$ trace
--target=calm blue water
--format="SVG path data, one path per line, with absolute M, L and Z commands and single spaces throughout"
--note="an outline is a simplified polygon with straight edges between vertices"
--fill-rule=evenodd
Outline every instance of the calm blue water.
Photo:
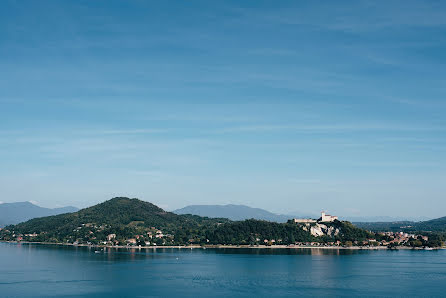
M 260 297 L 301 296 L 439 296 L 446 297 L 446 251 L 388 251 L 304 250 L 269 249 L 257 250 L 226 249 L 188 250 L 169 249 L 141 250 L 112 249 L 104 253 L 95 253 L 93 248 L 0 243 L 0 297 L 33 296 L 72 296 L 121 297 L 125 296 L 142 297 L 149 296 L 162 297 L 181 296 L 243 297 L 254 296 Z

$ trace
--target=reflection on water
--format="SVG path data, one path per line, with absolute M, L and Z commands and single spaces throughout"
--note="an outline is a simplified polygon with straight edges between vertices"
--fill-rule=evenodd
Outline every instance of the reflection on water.
M 446 290 L 446 251 L 383 251 L 326 249 L 259 249 L 255 248 L 191 249 L 159 248 L 154 249 L 134 248 L 125 249 L 107 248 L 103 250 L 87 247 L 0 243 L 0 296 L 81 296 L 107 297 L 112 296 L 211 296 L 216 297 L 257 296 L 330 296 L 441 296 Z
M 216 253 L 231 254 L 246 254 L 269 255 L 339 255 L 341 254 L 343 255 L 356 254 L 364 251 L 362 250 L 331 249 L 315 248 L 220 248 L 216 249 L 209 249 Z

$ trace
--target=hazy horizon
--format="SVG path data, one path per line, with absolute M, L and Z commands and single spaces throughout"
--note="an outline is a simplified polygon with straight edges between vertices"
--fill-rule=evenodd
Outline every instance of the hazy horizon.
M 304 3 L 267 1 L 175 2 L 174 6 L 163 2 L 7 1 L 0 2 L 0 172 L 1 202 L 33 201 L 40 206 L 52 208 L 67 206 L 87 207 L 118 196 L 134 197 L 151 202 L 167 210 L 175 210 L 188 205 L 241 204 L 283 214 L 328 212 L 345 216 L 446 217 L 446 66 L 446 3 L 434 1 L 361 1 Z
M 320 212 L 324 211 L 328 214 L 327 210 L 322 210 L 318 213 L 312 213 L 301 211 L 288 211 L 283 213 L 279 212 L 276 212 L 254 206 L 249 206 L 241 204 L 203 204 L 197 205 L 193 204 L 174 209 L 167 208 L 166 211 L 181 214 L 187 214 L 182 209 L 193 207 L 193 208 L 202 207 L 242 207 L 237 211 L 248 211 L 244 208 L 249 208 L 249 210 L 256 210 L 265 211 L 278 216 L 289 216 L 289 219 L 296 218 L 317 218 L 320 216 Z M 372 216 L 345 216 L 342 214 L 337 214 L 340 220 L 355 221 L 367 221 L 371 222 L 388 221 L 424 221 L 434 219 L 436 219 L 420 215 L 416 216 L 382 216 L 378 215 Z M 39 205 L 39 203 L 35 201 L 5 202 L 0 201 L 0 208 L 2 204 L 19 204 L 28 203 L 43 208 L 57 209 L 70 208 L 75 208 L 79 210 L 97 205 L 84 206 L 82 209 L 75 206 L 47 207 Z M 219 209 L 212 209 L 215 214 L 214 216 L 207 214 L 204 210 L 197 213 L 193 211 L 191 214 L 210 217 L 228 217 L 221 214 L 217 215 Z M 68 211 L 72 213 L 76 211 Z M 182 211 L 181 213 L 176 212 L 178 211 Z M 210 210 L 206 208 L 205 210 Z

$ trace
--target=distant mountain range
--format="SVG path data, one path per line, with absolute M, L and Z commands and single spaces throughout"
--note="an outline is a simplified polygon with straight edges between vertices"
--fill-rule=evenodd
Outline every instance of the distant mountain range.
M 36 218 L 14 225 L 10 225 L 0 231 L 0 241 L 24 241 L 99 245 L 142 246 L 152 246 L 167 245 L 171 246 L 186 245 L 273 245 L 280 244 L 284 245 L 313 242 L 327 243 L 340 241 L 340 245 L 351 245 L 357 240 L 359 244 L 370 239 L 381 240 L 381 236 L 356 227 L 349 222 L 343 221 L 316 223 L 310 225 L 295 223 L 280 223 L 263 220 L 249 219 L 241 221 L 232 221 L 226 218 L 211 218 L 188 214 L 178 215 L 164 210 L 151 203 L 139 200 L 122 197 L 118 197 L 76 212 Z M 445 231 L 446 218 L 417 223 L 426 230 Z M 430 247 L 438 247 L 442 245 L 441 240 L 442 234 L 429 234 L 429 241 L 423 244 L 420 240 L 419 246 L 426 245 Z M 255 208 L 230 205 L 218 207 L 222 209 L 239 210 L 259 211 Z M 261 208 L 259 213 L 251 214 L 258 216 L 266 215 Z M 416 244 L 408 242 L 402 245 L 411 246 Z
M 33 218 L 42 217 L 67 213 L 75 212 L 80 209 L 71 206 L 59 208 L 50 209 L 52 208 L 46 208 L 35 205 L 30 202 L 17 202 L 15 203 L 6 203 L 0 204 L 0 227 L 3 227 L 7 225 L 20 223 L 28 220 Z
M 181 215 L 188 214 L 212 218 L 225 218 L 236 221 L 240 220 L 251 219 L 264 220 L 274 222 L 283 223 L 292 218 L 318 218 L 318 215 L 292 214 L 276 214 L 260 208 L 254 208 L 242 205 L 227 204 L 229 205 L 192 205 L 173 211 L 173 213 Z M 407 230 L 405 231 L 417 230 L 446 231 L 446 217 L 430 220 L 421 220 L 425 218 L 406 220 L 399 218 L 380 216 L 375 217 L 353 217 L 339 218 L 342 220 L 347 220 L 352 222 L 357 226 L 369 230 L 377 231 L 390 230 L 388 231 Z M 71 206 L 51 209 L 38 206 L 29 202 L 17 202 L 15 203 L 6 203 L 0 204 L 0 228 L 12 224 L 17 224 L 35 218 L 75 212 L 80 209 Z
M 276 214 L 260 208 L 255 208 L 243 205 L 227 204 L 229 205 L 190 205 L 183 208 L 172 211 L 177 214 L 189 214 L 214 218 L 227 218 L 231 220 L 240 220 L 251 219 L 264 220 L 282 223 L 293 218 L 312 218 L 317 219 L 321 215 L 317 214 L 291 214 Z M 369 222 L 380 222 L 413 221 L 419 221 L 425 220 L 429 219 L 424 217 L 416 218 L 406 218 L 383 216 L 356 216 L 344 217 L 340 216 L 340 220 L 346 220 L 352 222 L 360 222 L 364 223 Z
M 418 217 L 407 217 L 387 216 L 346 216 L 341 219 L 346 220 L 352 222 L 414 222 L 425 221 L 430 219 L 432 218 L 420 216 Z
M 229 205 L 192 205 L 179 209 L 173 211 L 173 213 L 180 214 L 189 214 L 208 217 L 213 218 L 227 218 L 235 221 L 239 220 L 252 219 L 263 220 L 282 223 L 287 222 L 287 220 L 298 217 L 312 217 L 314 218 L 318 216 L 300 215 L 294 215 L 276 214 L 259 208 L 255 208 L 243 205 L 227 204 Z
M 250 219 L 242 221 L 233 221 L 223 218 L 212 218 L 186 214 L 180 215 L 168 212 L 149 202 L 123 197 L 117 197 L 99 204 L 75 212 L 45 217 L 36 218 L 0 230 L 0 240 L 7 241 L 17 240 L 60 243 L 108 245 L 139 245 L 143 246 L 174 245 L 219 245 L 223 244 L 234 245 L 258 245 L 263 244 L 272 245 L 279 244 L 286 245 L 298 242 L 319 242 L 340 240 L 342 244 L 353 240 L 363 241 L 375 236 L 366 231 L 355 227 L 351 223 L 337 221 L 330 223 L 319 224 L 310 231 L 306 225 L 291 223 L 280 223 L 261 220 Z

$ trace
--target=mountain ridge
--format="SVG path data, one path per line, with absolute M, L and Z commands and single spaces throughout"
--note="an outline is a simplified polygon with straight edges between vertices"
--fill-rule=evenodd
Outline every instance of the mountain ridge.
M 304 224 L 297 224 L 292 221 L 285 223 L 280 223 L 251 219 L 240 221 L 233 221 L 222 218 L 211 218 L 188 214 L 180 215 L 166 211 L 149 202 L 123 197 L 118 197 L 76 212 L 32 219 L 26 222 L 5 227 L 0 233 L 0 240 L 10 241 L 10 240 L 59 243 L 109 245 L 130 245 L 185 245 L 189 244 L 210 245 L 226 244 L 245 245 L 256 245 L 265 243 L 292 244 L 299 242 L 311 243 L 315 241 L 325 243 L 337 241 L 341 243 L 347 243 L 354 240 L 363 241 L 375 237 L 371 233 L 353 226 L 348 222 L 335 221 L 331 222 L 316 223 L 312 226 Z M 318 227 L 325 230 L 315 234 L 314 229 Z
M 0 227 L 2 227 L 13 224 L 17 224 L 35 218 L 42 217 L 67 213 L 75 212 L 79 210 L 78 208 L 72 206 L 68 206 L 56 208 L 49 208 L 41 207 L 32 203 L 28 201 L 23 202 L 5 203 L 0 204 Z
M 251 207 L 246 205 L 238 204 L 207 205 L 203 204 L 198 204 L 196 205 L 189 205 L 172 211 L 173 213 L 180 214 L 190 214 L 215 218 L 227 218 L 233 220 L 239 220 L 252 219 L 272 221 L 282 223 L 283 223 L 290 219 L 297 218 L 319 218 L 320 214 L 308 214 L 293 212 L 286 214 L 275 213 L 261 208 Z M 413 220 L 416 218 L 410 218 L 406 219 L 403 217 L 379 216 L 342 216 L 342 219 L 352 222 L 359 222 L 363 223 L 370 222 L 412 222 L 426 220 L 427 218 L 419 217 L 420 220 Z
M 178 241 L 188 241 L 190 235 L 199 239 L 206 237 L 199 228 L 203 226 L 209 227 L 229 221 L 225 219 L 212 219 L 190 215 L 178 215 L 164 210 L 152 203 L 133 198 L 116 197 L 96 205 L 82 209 L 76 212 L 31 219 L 25 222 L 5 227 L 26 234 L 39 234 L 34 240 L 41 242 L 74 242 L 80 240 L 87 242 L 96 242 L 100 239 L 106 239 L 107 235 L 114 234 L 120 239 L 124 239 L 131 235 L 143 235 L 152 230 L 161 230 L 165 233 L 174 234 Z
M 446 232 L 446 216 L 438 218 L 424 221 L 417 221 L 419 222 L 411 221 L 400 221 L 378 222 L 354 222 L 355 225 L 361 228 L 373 231 L 403 231 L 407 232 L 420 231 Z
M 298 216 L 294 215 L 278 214 L 268 211 L 264 209 L 252 207 L 244 205 L 234 204 L 227 204 L 223 205 L 189 205 L 179 209 L 174 210 L 173 213 L 180 214 L 189 214 L 208 217 L 213 218 L 227 218 L 231 220 L 243 220 L 250 219 L 265 220 L 275 222 L 283 223 L 295 217 L 307 217 L 309 216 L 302 215 Z

